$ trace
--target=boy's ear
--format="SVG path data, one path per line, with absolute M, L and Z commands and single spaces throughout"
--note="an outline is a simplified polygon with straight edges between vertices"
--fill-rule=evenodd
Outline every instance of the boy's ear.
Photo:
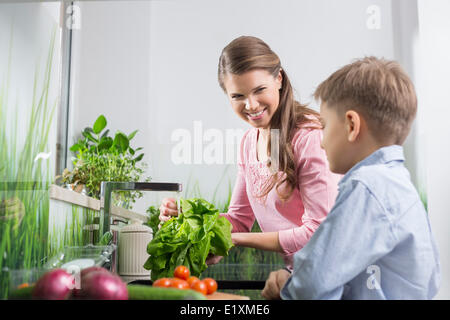
M 350 110 L 346 112 L 345 117 L 345 125 L 347 133 L 347 138 L 349 142 L 355 142 L 358 137 L 360 133 L 361 127 L 361 119 L 360 115 L 356 112 L 352 110 Z

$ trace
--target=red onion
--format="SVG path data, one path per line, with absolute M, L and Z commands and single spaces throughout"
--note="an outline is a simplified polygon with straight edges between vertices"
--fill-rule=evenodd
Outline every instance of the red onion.
M 58 300 L 63 300 L 69 298 L 71 290 L 74 286 L 74 280 L 73 276 L 62 269 L 55 269 L 48 272 L 41 277 L 37 282 L 32 292 L 32 297 L 35 299 Z
M 122 281 L 120 277 L 109 272 L 99 271 L 92 271 L 87 274 L 81 278 L 81 288 L 77 292 L 76 297 L 81 299 L 102 300 L 128 300 L 128 292 L 126 284 Z
M 102 267 L 97 266 L 94 266 L 81 270 L 80 275 L 81 279 L 82 278 L 88 275 L 89 273 L 94 272 L 102 272 L 110 274 L 110 272 L 106 269 Z
M 81 271 L 76 277 L 76 281 L 81 281 L 75 283 L 75 286 L 72 292 L 72 296 L 71 298 L 75 299 L 79 299 L 83 298 L 84 293 L 80 290 L 82 285 L 81 280 L 89 274 L 93 272 L 100 272 L 108 274 L 110 274 L 110 272 L 106 269 L 102 267 L 97 266 L 93 266 L 82 270 Z

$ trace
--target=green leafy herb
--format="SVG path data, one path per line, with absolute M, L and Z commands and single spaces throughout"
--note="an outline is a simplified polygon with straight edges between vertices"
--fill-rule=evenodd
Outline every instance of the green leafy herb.
M 73 161 L 73 171 L 66 168 L 58 179 L 61 178 L 63 183 L 71 185 L 85 187 L 89 196 L 100 199 L 100 189 L 102 181 L 141 181 L 146 168 L 147 164 L 141 162 L 145 153 L 136 154 L 142 147 L 134 149 L 131 147 L 130 142 L 135 136 L 138 131 L 138 129 L 127 135 L 118 130 L 113 138 L 109 136 L 109 129 L 106 129 L 107 121 L 105 115 L 100 115 L 94 123 L 93 127 L 87 127 L 81 132 L 83 139 L 79 139 L 70 149 L 76 156 Z M 144 194 L 140 191 L 121 191 L 114 194 L 114 201 L 127 204 L 130 209 L 133 203 Z M 144 181 L 150 181 L 150 177 L 146 177 Z
M 149 213 L 149 218 L 146 224 L 147 225 L 152 229 L 153 233 L 155 236 L 159 228 L 158 227 L 160 222 L 159 217 L 159 211 L 156 207 L 152 206 L 151 206 L 147 209 L 147 213 Z
M 226 218 L 220 217 L 219 212 L 213 205 L 202 199 L 195 198 L 187 200 L 185 199 L 180 199 L 182 213 L 166 222 L 163 225 L 154 235 L 153 240 L 147 245 L 147 251 L 150 256 L 143 267 L 151 271 L 151 279 L 154 280 L 163 277 L 172 277 L 175 268 L 179 265 L 184 265 L 188 267 L 192 275 L 199 276 L 207 267 L 205 260 L 210 253 L 224 256 L 228 255 L 228 251 L 233 245 L 231 239 L 231 233 L 232 225 Z

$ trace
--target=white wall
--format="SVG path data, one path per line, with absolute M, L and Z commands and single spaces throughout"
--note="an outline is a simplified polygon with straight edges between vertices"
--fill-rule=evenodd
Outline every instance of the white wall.
M 419 0 L 418 3 L 420 39 L 418 49 L 417 69 L 418 73 L 418 94 L 421 107 L 425 110 L 424 115 L 426 134 L 426 149 L 421 151 L 426 154 L 426 170 L 429 212 L 432 226 L 439 248 L 442 274 L 441 289 L 436 299 L 450 299 L 450 216 L 449 212 L 450 168 L 449 164 L 450 154 L 450 127 L 448 123 L 450 116 L 450 93 L 449 89 L 450 61 L 450 21 L 448 17 L 450 10 L 450 2 L 446 0 L 425 1 Z
M 174 165 L 171 160 L 171 150 L 177 144 L 170 139 L 175 129 L 185 128 L 194 136 L 193 121 L 201 121 L 204 132 L 209 129 L 245 129 L 249 127 L 232 112 L 226 97 L 217 84 L 217 63 L 222 48 L 238 35 L 255 35 L 265 40 L 280 57 L 302 102 L 310 102 L 314 88 L 332 72 L 355 58 L 370 54 L 394 59 L 391 0 L 348 0 L 344 1 L 310 0 L 282 0 L 216 1 L 202 0 L 174 1 L 102 2 L 81 2 L 82 27 L 74 33 L 74 50 L 72 106 L 72 132 L 77 133 L 102 113 L 106 115 L 112 129 L 120 129 L 130 133 L 135 128 L 140 130 L 134 141 L 146 151 L 145 161 L 150 164 L 149 173 L 156 181 L 182 182 L 185 188 L 190 177 L 191 184 L 198 179 L 203 198 L 210 198 L 224 172 L 228 170 L 219 191 L 221 199 L 227 196 L 228 180 L 234 185 L 235 165 Z M 369 29 L 366 24 L 370 16 L 366 10 L 375 4 L 380 11 L 380 29 Z M 147 207 L 148 201 L 140 207 Z
M 416 0 L 397 0 L 392 2 L 394 50 L 395 59 L 400 62 L 402 66 L 417 87 L 418 79 L 418 72 L 417 67 L 420 62 L 417 61 L 418 57 L 419 28 L 418 15 L 418 8 Z M 412 126 L 410 134 L 404 144 L 405 160 L 405 164 L 408 168 L 411 174 L 411 179 L 418 189 L 420 193 L 426 195 L 426 157 L 423 151 L 425 144 L 424 109 L 419 98 L 418 98 L 418 109 L 416 118 Z

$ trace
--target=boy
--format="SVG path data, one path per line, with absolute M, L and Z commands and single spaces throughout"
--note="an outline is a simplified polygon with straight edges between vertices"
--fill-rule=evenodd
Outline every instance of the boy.
M 407 136 L 416 113 L 417 101 L 413 85 L 398 63 L 368 56 L 338 70 L 318 87 L 314 95 L 321 103 L 320 109 L 323 132 L 322 148 L 326 151 L 331 171 L 344 175 L 339 184 L 339 193 L 334 206 L 306 246 L 296 253 L 292 275 L 285 270 L 279 270 L 271 273 L 262 294 L 265 298 L 300 299 L 432 299 L 438 291 L 440 276 L 438 254 L 427 214 L 405 166 L 402 145 Z

